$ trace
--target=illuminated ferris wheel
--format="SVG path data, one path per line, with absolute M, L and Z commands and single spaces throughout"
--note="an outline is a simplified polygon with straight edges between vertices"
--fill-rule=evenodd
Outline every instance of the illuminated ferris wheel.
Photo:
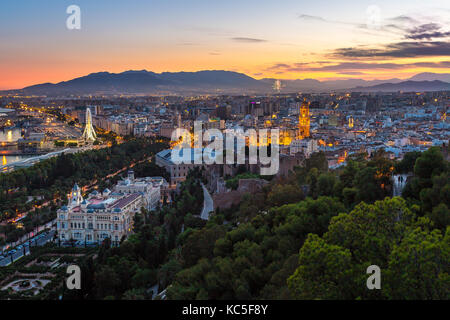
M 274 88 L 272 89 L 278 93 L 280 93 L 282 88 L 282 85 L 281 80 L 278 79 L 276 80 L 275 81 L 272 88 Z

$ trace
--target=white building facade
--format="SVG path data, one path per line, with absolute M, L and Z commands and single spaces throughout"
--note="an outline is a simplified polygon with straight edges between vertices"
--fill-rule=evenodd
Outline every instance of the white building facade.
M 160 177 L 156 177 L 134 178 L 134 171 L 129 171 L 127 178 L 118 182 L 114 189 L 114 192 L 120 194 L 126 194 L 141 193 L 143 197 L 144 201 L 144 207 L 150 211 L 155 210 L 162 201 L 161 190 L 162 188 L 166 187 L 167 181 L 166 184 L 164 179 Z
M 143 207 L 152 210 L 157 208 L 161 202 L 161 189 L 167 187 L 168 183 L 161 177 L 134 178 L 134 173 L 130 171 L 126 179 L 119 182 L 112 191 L 106 189 L 101 193 L 95 191 L 88 195 L 86 199 L 83 198 L 81 189 L 75 184 L 69 196 L 68 205 L 60 208 L 57 212 L 57 227 L 58 237 L 61 242 L 74 241 L 79 241 L 82 243 L 100 243 L 107 238 L 111 239 L 112 245 L 119 245 L 121 240 L 126 237 L 132 232 L 134 215 L 142 210 Z

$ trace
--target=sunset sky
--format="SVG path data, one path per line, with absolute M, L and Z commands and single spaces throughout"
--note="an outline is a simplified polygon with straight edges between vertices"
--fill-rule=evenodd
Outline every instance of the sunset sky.
M 406 78 L 421 72 L 450 73 L 450 0 L 331 1 L 270 0 L 153 0 L 107 0 L 17 0 L 0 2 L 0 89 L 14 89 L 45 82 L 58 82 L 100 71 L 119 72 L 127 70 L 171 71 L 226 70 L 241 72 L 256 78 L 300 79 L 311 78 L 320 80 L 343 78 L 381 79 Z M 74 3 L 81 8 L 81 30 L 67 30 L 66 25 L 66 8 Z

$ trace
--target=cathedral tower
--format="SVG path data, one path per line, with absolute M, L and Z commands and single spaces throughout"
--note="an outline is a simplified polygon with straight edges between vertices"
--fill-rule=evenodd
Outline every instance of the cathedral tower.
M 310 135 L 310 118 L 309 109 L 310 103 L 306 101 L 306 97 L 302 103 L 301 102 L 299 113 L 299 121 L 298 134 L 298 138 L 301 139 L 308 138 Z

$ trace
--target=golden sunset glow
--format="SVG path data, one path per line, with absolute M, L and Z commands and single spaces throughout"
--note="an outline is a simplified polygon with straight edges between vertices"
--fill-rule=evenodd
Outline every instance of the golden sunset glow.
M 367 14 L 367 4 L 348 1 L 331 2 L 319 1 L 312 2 L 290 0 L 279 3 L 272 1 L 248 1 L 219 3 L 168 1 L 158 1 L 150 3 L 138 2 L 132 4 L 80 0 L 79 4 L 83 17 L 80 31 L 67 30 L 63 22 L 66 16 L 64 4 L 52 5 L 40 5 L 30 0 L 20 4 L 1 4 L 0 10 L 9 14 L 0 20 L 0 29 L 9 31 L 3 35 L 0 57 L 0 89 L 13 89 L 46 82 L 56 83 L 102 71 L 117 73 L 129 70 L 146 70 L 158 73 L 167 72 L 211 70 L 224 70 L 240 72 L 255 78 L 334 80 L 332 79 L 405 79 L 422 72 L 447 73 L 450 67 L 449 55 L 450 11 L 441 1 L 428 1 L 426 5 L 404 1 L 377 1 L 381 15 L 373 22 Z

